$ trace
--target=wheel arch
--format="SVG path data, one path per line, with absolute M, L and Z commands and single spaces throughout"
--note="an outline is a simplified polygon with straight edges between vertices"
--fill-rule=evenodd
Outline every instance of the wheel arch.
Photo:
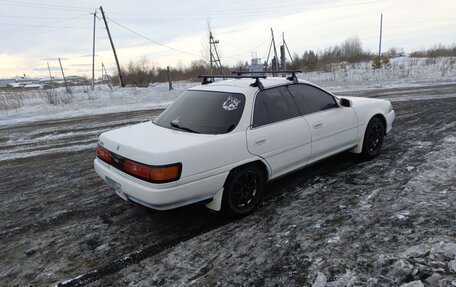
M 221 189 L 214 195 L 213 200 L 206 204 L 205 205 L 207 208 L 217 212 L 221 210 L 224 190 L 226 185 L 230 178 L 233 173 L 237 170 L 239 170 L 249 166 L 255 166 L 259 168 L 263 173 L 265 177 L 265 181 L 267 182 L 270 176 L 270 170 L 268 164 L 264 162 L 264 161 L 260 159 L 256 159 L 256 160 L 251 161 L 240 165 L 235 167 L 236 168 L 231 169 L 227 177 L 226 178 L 222 189 Z
M 387 128 L 387 124 L 385 116 L 382 113 L 378 112 L 377 113 L 373 113 L 371 117 L 370 115 L 368 122 L 367 120 L 362 127 L 363 128 L 358 130 L 360 135 L 358 139 L 357 146 L 351 150 L 350 151 L 350 152 L 358 154 L 362 152 L 363 144 L 366 131 L 367 128 L 369 123 L 372 119 L 376 117 L 380 119 L 381 120 L 384 127 L 384 134 L 386 135 Z
M 228 175 L 225 181 L 224 186 L 224 188 L 229 179 L 231 174 L 236 171 L 244 168 L 250 166 L 255 166 L 259 168 L 263 173 L 267 182 L 270 176 L 270 171 L 267 164 L 261 160 L 259 159 L 252 161 L 238 166 L 232 169 Z
M 387 128 L 387 124 L 386 119 L 384 115 L 380 113 L 378 113 L 376 114 L 369 119 L 369 122 L 374 118 L 376 117 L 380 119 L 382 121 L 384 128 L 384 134 L 386 135 Z M 366 127 L 364 130 L 365 131 L 367 127 L 367 124 Z M 364 139 L 364 134 L 363 137 Z

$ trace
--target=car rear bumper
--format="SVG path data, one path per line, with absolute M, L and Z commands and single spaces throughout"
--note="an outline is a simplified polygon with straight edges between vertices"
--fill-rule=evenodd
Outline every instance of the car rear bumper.
M 116 189 L 116 193 L 121 197 L 132 201 L 147 207 L 158 210 L 167 210 L 183 206 L 213 198 L 217 191 L 222 188 L 228 173 L 222 173 L 209 177 L 179 185 L 169 186 L 171 185 L 141 183 L 141 181 L 132 177 L 96 158 L 94 161 L 94 167 L 97 174 L 110 186 Z

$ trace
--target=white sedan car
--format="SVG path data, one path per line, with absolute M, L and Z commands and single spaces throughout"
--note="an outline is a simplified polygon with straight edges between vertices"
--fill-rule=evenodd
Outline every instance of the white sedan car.
M 294 72 L 290 78 L 268 78 L 264 76 L 237 76 L 233 79 L 211 82 L 212 76 L 204 78 L 203 85 L 187 90 L 155 120 L 106 132 L 100 135 L 94 165 L 97 173 L 120 197 L 157 210 L 167 210 L 203 201 L 209 209 L 239 216 L 249 214 L 258 204 L 266 182 L 335 154 L 346 151 L 358 153 L 367 158 L 375 157 L 379 153 L 384 137 L 391 129 L 395 114 L 390 101 L 356 97 L 340 98 L 309 82 L 297 79 Z

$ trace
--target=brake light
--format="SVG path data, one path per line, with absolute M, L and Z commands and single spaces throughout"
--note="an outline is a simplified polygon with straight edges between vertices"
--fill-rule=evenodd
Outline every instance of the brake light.
M 174 181 L 179 179 L 181 172 L 181 164 L 176 164 L 164 166 L 150 166 L 142 164 L 129 160 L 125 159 L 123 162 L 122 170 L 129 174 L 148 181 L 160 183 Z
M 96 151 L 96 156 L 102 160 L 108 163 L 112 163 L 112 156 L 111 152 L 106 149 L 100 145 L 98 145 Z

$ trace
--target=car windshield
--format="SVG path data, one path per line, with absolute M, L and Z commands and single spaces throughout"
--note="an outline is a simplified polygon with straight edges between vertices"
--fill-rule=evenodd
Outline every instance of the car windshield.
M 223 134 L 232 131 L 237 125 L 241 117 L 244 108 L 245 100 L 244 95 L 236 93 L 219 92 L 213 91 L 200 91 L 192 90 L 185 92 L 169 107 L 158 117 L 154 120 L 154 124 L 167 128 L 189 132 L 205 134 Z

